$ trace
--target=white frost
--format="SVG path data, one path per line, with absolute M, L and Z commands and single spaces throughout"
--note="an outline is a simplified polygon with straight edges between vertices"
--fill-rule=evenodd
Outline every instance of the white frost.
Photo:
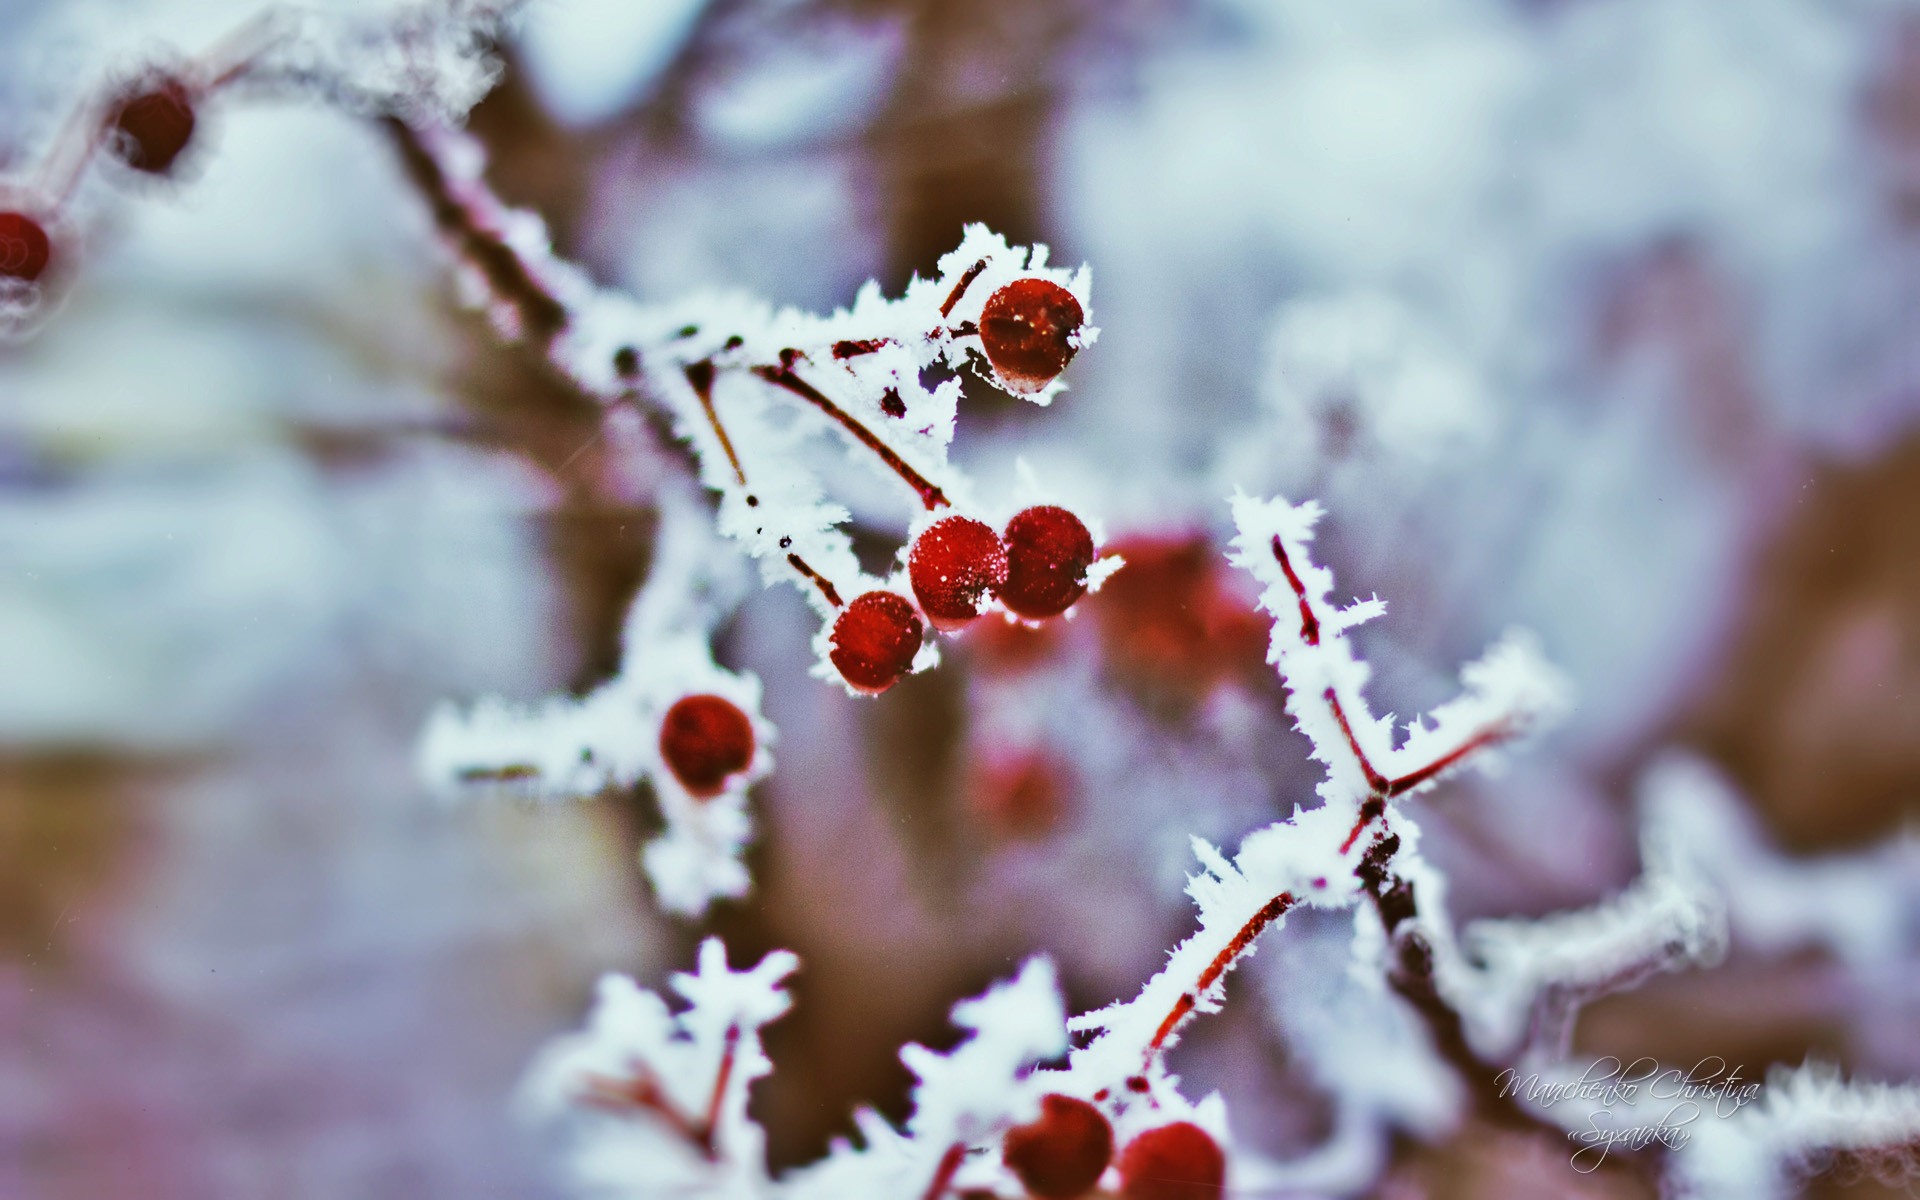
M 546 799 L 576 799 L 610 788 L 649 782 L 667 824 L 664 833 L 641 852 L 661 905 L 671 911 L 697 915 L 715 898 L 742 896 L 751 884 L 740 856 L 751 834 L 746 790 L 772 770 L 773 727 L 760 713 L 761 685 L 755 676 L 727 671 L 712 660 L 710 632 L 737 601 L 745 585 L 731 556 L 717 551 L 709 526 L 691 498 L 662 493 L 655 557 L 648 579 L 628 613 L 621 668 L 616 677 L 584 698 L 553 697 L 529 707 L 489 698 L 465 710 L 445 704 L 431 716 L 417 749 L 420 773 L 431 786 L 449 793 L 468 783 L 493 783 Z M 700 693 L 721 696 L 747 715 L 755 731 L 755 751 L 748 768 L 728 778 L 718 796 L 694 796 L 677 778 L 661 756 L 661 720 L 676 700 Z

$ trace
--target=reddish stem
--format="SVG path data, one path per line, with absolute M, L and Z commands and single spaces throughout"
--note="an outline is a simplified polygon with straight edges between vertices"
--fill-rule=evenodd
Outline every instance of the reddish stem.
M 731 440 L 719 418 L 712 397 L 715 369 L 711 359 L 703 359 L 683 367 L 683 372 L 689 384 L 693 389 L 740 485 L 745 488 L 746 480 L 742 466 Z
M 1509 723 L 1502 721 L 1483 728 L 1455 748 L 1424 766 L 1395 778 L 1388 784 L 1387 795 L 1396 796 L 1424 784 L 1479 750 L 1507 739 L 1513 732 Z
M 1296 595 L 1301 617 L 1301 638 L 1308 645 L 1318 645 L 1320 637 L 1320 621 L 1311 606 L 1303 583 L 1296 572 L 1284 547 L 1281 536 L 1277 534 L 1272 538 L 1272 552 Z
M 1370 793 L 1362 805 L 1355 824 L 1340 848 L 1340 854 L 1347 854 L 1364 829 L 1384 813 L 1385 801 L 1430 781 L 1478 751 L 1513 736 L 1513 728 L 1509 722 L 1501 721 L 1482 728 L 1452 750 L 1416 769 L 1396 777 L 1388 778 L 1378 772 L 1360 747 L 1343 707 L 1330 687 L 1323 695 L 1333 712 L 1349 747 L 1368 782 Z
M 817 389 L 794 373 L 790 364 L 784 363 L 780 366 L 758 366 L 751 369 L 756 375 L 804 399 L 837 422 L 859 441 L 873 452 L 918 493 L 925 507 L 930 511 L 949 504 L 942 490 L 912 468 L 893 449 Z
M 667 1097 L 651 1067 L 642 1061 L 633 1064 L 631 1077 L 621 1079 L 589 1074 L 580 1101 L 609 1112 L 644 1112 L 656 1118 L 689 1143 L 708 1161 L 718 1161 L 717 1130 L 725 1095 L 735 1067 L 740 1031 L 738 1026 L 729 1026 L 725 1033 L 721 1059 L 716 1072 L 715 1082 L 703 1116 L 696 1120 L 682 1111 Z
M 843 601 L 834 585 L 808 565 L 798 554 L 789 552 L 787 558 L 789 565 L 797 572 L 814 584 L 833 607 L 842 607 Z
M 1283 892 L 1265 903 L 1215 957 L 1197 979 L 1193 988 L 1183 994 L 1162 1022 L 1148 1046 L 1148 1056 L 1158 1053 L 1170 1036 L 1196 1008 L 1199 997 L 1228 971 L 1266 927 L 1286 913 L 1297 900 L 1292 894 Z
M 956 1143 L 948 1148 L 943 1155 L 924 1195 L 922 1200 L 937 1200 L 947 1192 L 956 1173 L 964 1160 L 965 1148 L 962 1144 Z
M 963 274 L 942 305 L 940 311 L 941 318 L 947 317 L 972 283 L 986 268 L 988 260 L 982 259 L 970 266 Z
M 1386 799 L 1403 794 L 1429 781 L 1481 749 L 1510 737 L 1514 731 L 1509 722 L 1497 722 L 1478 731 L 1456 748 L 1417 769 L 1396 777 L 1388 777 L 1377 769 L 1360 744 L 1345 708 L 1334 687 L 1330 686 L 1321 694 L 1371 792 L 1362 804 L 1358 819 L 1339 849 L 1343 855 L 1349 852 L 1365 828 L 1384 814 Z M 1309 598 L 1304 583 L 1292 563 L 1280 535 L 1276 534 L 1271 541 L 1272 552 L 1296 596 L 1301 621 L 1300 636 L 1305 645 L 1314 646 L 1320 643 L 1322 623 Z
M 1322 698 L 1332 712 L 1349 749 L 1373 793 L 1384 795 L 1391 793 L 1393 782 L 1378 771 L 1360 745 L 1343 705 L 1333 687 L 1329 686 L 1324 692 Z
M 725 1096 L 736 1062 L 740 1030 L 737 1025 L 729 1025 L 724 1035 L 722 1056 L 704 1119 L 705 1143 L 710 1151 L 718 1125 Z

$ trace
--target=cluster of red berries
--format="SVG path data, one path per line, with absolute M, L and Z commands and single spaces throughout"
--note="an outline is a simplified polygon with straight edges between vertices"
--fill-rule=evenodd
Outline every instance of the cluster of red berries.
M 738 706 L 716 694 L 697 694 L 681 698 L 669 708 L 662 721 L 659 742 L 662 758 L 677 780 L 694 797 L 705 800 L 722 793 L 729 778 L 748 768 L 752 761 L 757 743 L 751 719 Z
M 1011 1129 L 1003 1141 L 1003 1160 L 1030 1194 L 1040 1200 L 1070 1200 L 1091 1192 L 1114 1159 L 1113 1127 L 1095 1105 L 1072 1097 L 1052 1093 L 1043 1098 L 1041 1115 L 1033 1122 Z M 1127 1200 L 1219 1200 L 1223 1193 L 1226 1160 L 1216 1140 L 1191 1122 L 1176 1122 L 1145 1131 L 1133 1138 L 1119 1154 L 1120 1196 Z
M 830 633 L 830 661 L 852 687 L 868 693 L 883 692 L 907 672 L 923 641 L 922 612 L 935 629 L 954 632 L 980 617 L 982 603 L 992 596 L 1014 615 L 1035 621 L 1063 613 L 1085 592 L 1095 550 L 1090 531 L 1072 512 L 1056 506 L 1035 506 L 1017 513 L 1000 534 L 976 519 L 951 515 L 933 524 L 916 539 L 908 554 L 908 578 L 919 608 L 898 593 L 874 590 L 852 600 L 837 617 Z
M 98 131 L 105 145 L 123 164 L 141 173 L 155 176 L 168 175 L 191 140 L 196 127 L 195 94 L 188 84 L 176 76 L 161 74 L 129 89 L 110 107 Z M 45 213 L 16 209 L 0 209 L 0 279 L 28 285 L 40 281 L 54 261 L 54 246 Z

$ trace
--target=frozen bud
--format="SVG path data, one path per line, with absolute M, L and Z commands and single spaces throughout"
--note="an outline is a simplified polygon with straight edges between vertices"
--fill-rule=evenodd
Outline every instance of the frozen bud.
M 1073 340 L 1085 321 L 1081 305 L 1067 289 L 1041 278 L 1021 278 L 1002 286 L 986 301 L 979 324 L 982 346 L 1000 382 L 1012 393 L 1029 394 L 1042 390 L 1064 370 L 1078 349 Z
M 836 618 L 830 636 L 830 660 L 848 684 L 860 691 L 875 694 L 885 691 L 907 672 L 922 643 L 922 619 L 907 599 L 891 592 L 872 591 L 853 599 Z
M 909 578 L 915 595 L 934 628 L 945 630 L 961 628 L 978 616 L 983 598 L 1006 581 L 1008 568 L 1006 551 L 994 530 L 980 521 L 952 515 L 933 524 L 916 539 L 909 554 Z
M 1003 1143 L 1003 1159 L 1031 1195 L 1048 1200 L 1069 1200 L 1092 1190 L 1107 1166 L 1113 1151 L 1113 1131 L 1106 1117 L 1094 1106 L 1082 1100 L 1055 1093 L 1043 1097 L 1039 1119 L 1008 1131 Z
M 720 794 L 727 778 L 749 767 L 755 751 L 755 737 L 751 719 L 734 704 L 718 695 L 700 694 L 680 698 L 666 712 L 660 732 L 660 751 L 673 776 L 694 796 L 707 798 Z
M 114 109 L 110 118 L 111 142 L 114 151 L 130 168 L 157 176 L 168 173 L 193 136 L 196 124 L 193 98 L 183 81 L 172 77 L 159 77 L 122 100 Z
M 1056 506 L 1037 506 L 1016 514 L 1007 525 L 1004 538 L 1008 562 L 1007 580 L 997 592 L 1007 609 L 1022 617 L 1037 619 L 1058 615 L 1077 601 L 1086 589 L 1088 570 L 1096 556 L 1092 539 L 1085 525 L 1070 511 Z
M 1216 1200 L 1223 1195 L 1225 1160 L 1218 1143 L 1200 1127 L 1189 1122 L 1179 1122 L 1144 1132 L 1132 1140 L 1122 1152 L 1119 1164 L 1124 1200 Z

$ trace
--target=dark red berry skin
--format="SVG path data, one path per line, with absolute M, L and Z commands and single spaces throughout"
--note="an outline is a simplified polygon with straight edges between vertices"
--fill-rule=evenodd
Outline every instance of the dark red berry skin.
M 191 139 L 196 125 L 193 100 L 187 89 L 178 79 L 165 78 L 122 101 L 112 114 L 111 125 L 114 150 L 128 166 L 145 173 L 159 175 L 168 173 Z
M 837 616 L 830 635 L 830 661 L 852 688 L 875 695 L 891 687 L 909 668 L 921 645 L 924 625 L 909 601 L 893 592 L 872 591 L 855 598 Z
M 755 748 L 755 736 L 750 718 L 729 700 L 713 694 L 698 694 L 681 698 L 670 707 L 662 721 L 660 740 L 661 755 L 677 780 L 695 797 L 710 798 L 724 790 L 726 779 L 751 765 Z
M 1093 1189 L 1112 1158 L 1113 1130 L 1105 1116 L 1090 1103 L 1058 1093 L 1043 1097 L 1041 1115 L 1036 1121 L 1010 1129 L 1003 1142 L 1003 1159 L 1031 1195 L 1046 1200 L 1070 1200 Z
M 916 539 L 909 554 L 909 580 L 920 606 L 936 629 L 949 630 L 961 628 L 979 616 L 981 599 L 1007 581 L 1007 556 L 998 533 L 984 523 L 967 517 L 949 516 L 935 523 Z
M 997 376 L 1007 389 L 1019 395 L 1042 390 L 1065 369 L 1077 351 L 1071 340 L 1085 321 L 1080 303 L 1067 289 L 1041 278 L 1021 278 L 1002 286 L 986 301 L 979 324 L 982 346 Z
M 1126 1200 L 1219 1200 L 1223 1193 L 1225 1162 L 1220 1146 L 1209 1134 L 1190 1122 L 1179 1122 L 1147 1131 L 1132 1140 L 1122 1152 L 1119 1164 L 1122 1180 L 1121 1196 Z
M 1085 525 L 1068 510 L 1055 506 L 1037 506 L 1015 515 L 1007 525 L 1004 537 L 1008 560 L 1007 582 L 998 589 L 998 596 L 1011 612 L 1030 619 L 1048 618 L 1066 610 L 1085 593 L 1088 570 L 1096 556 L 1091 536 Z
M 23 213 L 0 210 L 0 277 L 31 283 L 39 279 L 51 262 L 51 242 L 43 226 L 37 221 Z

